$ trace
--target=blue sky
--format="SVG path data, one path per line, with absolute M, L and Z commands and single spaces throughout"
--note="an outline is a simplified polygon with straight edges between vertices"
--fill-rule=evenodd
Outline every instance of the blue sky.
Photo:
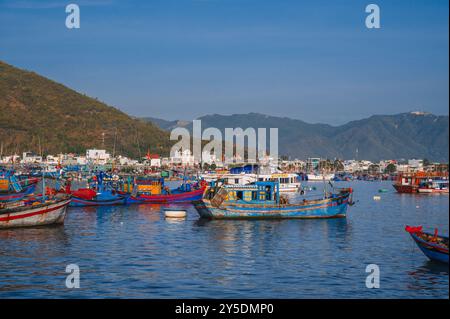
M 256 112 L 311 121 L 338 124 L 376 114 L 389 114 L 418 110 L 428 111 L 437 114 L 448 114 L 449 94 L 448 0 L 359 1 L 239 0 L 166 0 L 132 1 L 102 0 L 84 1 L 30 0 L 16 1 L 0 0 L 0 59 L 13 65 L 34 71 L 88 95 L 95 97 L 132 115 L 158 117 L 168 119 L 190 119 L 210 113 L 226 114 Z M 65 5 L 72 2 L 79 5 L 81 10 L 81 28 L 69 30 L 65 26 Z M 367 29 L 364 22 L 366 17 L 365 8 L 368 3 L 377 3 L 381 10 L 381 29 Z

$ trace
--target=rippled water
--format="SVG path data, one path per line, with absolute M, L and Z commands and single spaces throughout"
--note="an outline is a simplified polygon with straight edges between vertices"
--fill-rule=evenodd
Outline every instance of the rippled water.
M 448 235 L 449 215 L 449 195 L 420 195 L 396 194 L 388 182 L 355 182 L 349 184 L 354 188 L 357 204 L 349 209 L 347 219 L 311 220 L 237 220 L 212 221 L 200 220 L 192 205 L 181 205 L 189 211 L 186 220 L 174 221 L 165 220 L 160 205 L 146 205 L 93 208 L 70 208 L 64 226 L 23 229 L 0 230 L 0 298 L 94 298 L 103 297 L 128 298 L 350 298 L 448 298 L 448 266 L 432 263 L 420 252 L 404 229 L 406 224 L 437 228 Z M 67 264 L 78 264 L 81 275 L 81 289 L 65 288 L 66 275 L 65 270 Z M 369 289 L 365 287 L 366 266 L 373 263 L 380 267 L 380 289 Z M 378 194 L 378 188 L 387 188 L 390 192 Z M 381 195 L 381 201 L 373 201 L 373 195 Z M 335 183 L 340 186 L 346 186 L 350 183 Z

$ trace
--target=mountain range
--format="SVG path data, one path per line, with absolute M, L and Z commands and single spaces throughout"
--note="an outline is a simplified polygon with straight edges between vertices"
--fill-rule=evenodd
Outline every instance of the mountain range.
M 335 126 L 324 124 L 312 124 L 296 119 L 285 117 L 277 117 L 256 113 L 225 115 L 213 114 L 197 118 L 202 121 L 202 129 L 213 127 L 220 129 L 223 135 L 226 127 L 234 128 L 239 127 L 245 129 L 249 127 L 255 128 L 278 128 L 279 144 L 279 154 L 295 158 L 305 159 L 311 157 L 350 159 L 365 159 L 375 161 L 386 159 L 397 159 L 426 158 L 431 161 L 448 162 L 449 150 L 449 117 L 420 112 L 412 112 L 393 115 L 374 115 L 368 118 L 349 122 L 345 125 Z M 151 118 L 144 118 L 165 130 L 170 130 L 177 126 L 183 126 L 192 131 L 192 122 L 182 121 L 169 121 Z
M 32 151 L 39 154 L 53 154 L 71 152 L 82 154 L 89 148 L 103 148 L 112 153 L 136 157 L 144 156 L 147 151 L 167 155 L 173 142 L 169 140 L 169 131 L 175 127 L 180 126 L 192 130 L 192 122 L 183 120 L 169 121 L 153 118 L 134 118 L 115 108 L 35 73 L 20 69 L 0 61 L 0 155 Z M 202 128 L 215 127 L 223 131 L 226 127 L 235 128 L 279 128 L 279 154 L 302 159 L 313 157 L 349 159 L 353 158 L 370 160 L 412 158 L 426 158 L 432 161 L 448 162 L 449 117 L 416 112 L 393 115 L 376 115 L 339 126 L 324 124 L 312 124 L 296 119 L 272 116 L 256 113 L 225 115 L 213 114 L 200 117 Z

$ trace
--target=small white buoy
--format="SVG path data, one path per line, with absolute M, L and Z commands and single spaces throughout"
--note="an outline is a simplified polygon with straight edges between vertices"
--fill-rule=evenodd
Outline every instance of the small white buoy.
M 381 196 L 373 196 L 373 199 L 376 200 L 381 200 Z
M 188 213 L 184 210 L 165 210 L 164 213 L 166 218 L 185 218 L 187 214 Z

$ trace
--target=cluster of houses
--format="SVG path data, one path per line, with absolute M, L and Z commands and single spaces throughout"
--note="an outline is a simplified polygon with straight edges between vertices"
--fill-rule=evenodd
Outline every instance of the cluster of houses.
M 90 164 L 101 165 L 113 164 L 123 166 L 136 166 L 143 165 L 157 169 L 160 168 L 178 168 L 182 167 L 197 168 L 201 165 L 192 154 L 190 150 L 178 151 L 174 153 L 172 157 L 161 157 L 160 155 L 148 153 L 140 160 L 133 159 L 123 156 L 118 156 L 114 158 L 106 150 L 96 149 L 88 149 L 85 155 L 68 154 L 48 155 L 44 158 L 31 152 L 24 152 L 22 156 L 16 155 L 0 157 L 0 164 L 20 163 L 23 164 L 41 164 L 53 166 L 84 165 Z M 284 171 L 296 172 L 325 171 L 332 172 L 359 173 L 369 173 L 373 174 L 384 173 L 404 172 L 448 170 L 448 164 L 432 163 L 422 159 L 396 160 L 384 160 L 377 162 L 373 162 L 366 160 L 333 160 L 317 158 L 309 158 L 306 160 L 291 160 L 280 158 L 277 165 Z M 213 155 L 204 153 L 202 156 L 202 164 L 204 168 L 229 168 L 227 164 Z M 271 164 L 273 158 L 267 157 L 260 161 L 260 164 Z

